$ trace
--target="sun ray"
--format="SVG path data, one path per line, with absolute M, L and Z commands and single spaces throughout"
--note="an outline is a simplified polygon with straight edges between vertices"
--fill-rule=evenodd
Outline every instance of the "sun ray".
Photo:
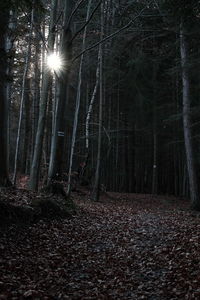
M 49 69 L 53 72 L 58 72 L 62 70 L 63 68 L 63 63 L 62 59 L 60 55 L 56 53 L 52 53 L 47 56 L 47 60 L 46 62 Z

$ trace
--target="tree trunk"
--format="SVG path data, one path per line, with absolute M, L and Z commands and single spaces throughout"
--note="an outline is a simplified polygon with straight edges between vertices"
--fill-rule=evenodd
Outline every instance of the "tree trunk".
M 100 54 L 100 50 L 98 53 L 98 57 L 96 73 L 96 80 L 92 95 L 89 106 L 86 117 L 85 133 L 86 135 L 86 154 L 90 153 L 89 152 L 89 137 L 90 133 L 89 129 L 89 125 L 91 117 L 91 113 L 92 113 L 93 106 L 97 92 L 97 91 L 99 84 L 99 70 Z
M 68 178 L 67 194 L 68 198 L 70 196 L 71 184 L 71 174 L 72 170 L 73 158 L 75 146 L 76 136 L 78 121 L 78 117 L 80 105 L 81 88 L 82 78 L 82 67 L 83 63 L 84 55 L 82 54 L 80 59 L 79 72 L 78 84 L 76 100 L 76 104 L 74 120 L 72 138 L 71 148 L 70 157 L 69 167 Z M 84 30 L 83 36 L 82 47 L 82 51 L 86 50 L 85 49 L 86 36 L 87 30 L 87 25 Z M 90 11 L 92 0 L 89 0 L 88 5 L 87 11 L 86 22 L 88 22 L 89 18 Z
M 31 167 L 30 177 L 29 188 L 33 190 L 37 190 L 38 188 L 39 174 L 42 155 L 42 150 L 44 135 L 46 116 L 48 97 L 49 89 L 51 81 L 51 75 L 50 71 L 45 68 L 43 76 L 42 85 L 40 104 L 38 124 L 37 129 L 35 145 L 34 150 L 33 159 Z M 48 49 L 50 52 L 53 51 L 55 39 L 55 25 L 57 14 L 57 0 L 52 0 L 52 10 L 50 19 L 49 34 L 48 45 Z
M 187 167 L 189 179 L 190 196 L 191 200 L 191 205 L 193 209 L 200 210 L 200 198 L 198 192 L 197 175 L 195 167 L 194 157 L 194 153 L 192 141 L 191 122 L 191 101 L 190 86 L 188 60 L 188 51 L 185 30 L 183 22 L 180 27 L 180 51 L 181 59 L 182 73 L 183 95 L 183 121 L 184 135 L 185 147 L 187 163 Z
M 158 177 L 157 170 L 158 166 L 157 165 L 158 148 L 157 143 L 158 138 L 157 135 L 157 120 L 156 101 L 157 103 L 156 99 L 155 86 L 152 88 L 154 89 L 153 98 L 153 160 L 152 177 L 152 194 L 157 194 L 157 175 Z M 156 76 L 154 76 L 154 82 L 156 82 Z
M 48 176 L 48 185 L 50 185 L 52 180 L 61 177 L 63 164 L 64 150 L 64 143 L 65 139 L 64 135 L 66 122 L 65 121 L 65 116 L 66 104 L 68 96 L 68 85 L 69 77 L 72 52 L 72 41 L 71 43 L 72 36 L 71 25 L 71 21 L 70 17 L 75 3 L 71 0 L 66 0 L 64 10 L 64 22 L 62 35 L 61 40 L 61 55 L 65 64 L 65 66 L 59 75 L 57 79 L 57 85 L 58 95 L 56 111 L 55 119 L 55 123 L 54 130 L 51 143 L 51 150 L 49 167 Z
M 6 43 L 6 35 L 8 26 L 9 12 L 5 9 L 1 9 L 0 12 L 0 79 L 1 77 L 0 84 L 0 186 L 6 186 L 10 185 L 9 177 L 8 172 L 8 120 L 8 109 L 7 88 L 7 78 L 6 74 L 7 70 L 7 66 Z
M 31 48 L 31 43 L 33 27 L 33 11 L 32 9 L 31 21 L 29 33 L 28 47 L 25 59 L 25 63 L 23 76 L 22 87 L 21 97 L 20 106 L 19 118 L 18 125 L 17 137 L 16 141 L 16 145 L 15 158 L 14 165 L 13 182 L 14 186 L 16 183 L 17 171 L 18 165 L 19 153 L 21 137 L 22 122 L 23 114 L 23 109 L 25 97 L 25 88 L 28 72 L 30 62 Z
M 34 12 L 34 17 L 33 15 L 34 24 L 35 42 L 34 40 L 35 46 L 34 69 L 34 74 L 33 85 L 34 89 L 33 98 L 33 104 L 32 109 L 33 121 L 32 138 L 34 144 L 36 142 L 35 141 L 37 130 L 39 114 L 40 86 L 41 73 L 40 68 L 41 60 L 40 62 L 41 52 L 40 36 L 41 30 L 41 18 L 40 13 L 35 7 Z
M 103 61 L 102 48 L 102 44 L 100 43 L 99 45 L 100 59 L 99 63 L 100 77 L 99 81 L 100 85 L 99 104 L 99 121 L 98 140 L 98 147 L 96 168 L 94 184 L 92 194 L 92 200 L 97 201 L 99 200 L 100 184 L 101 159 L 102 137 L 102 124 L 103 96 Z M 103 17 L 104 7 L 103 3 L 101 3 L 101 39 L 103 39 Z
M 21 170 L 24 175 L 28 169 L 27 165 L 28 163 L 28 152 L 30 140 L 31 127 L 30 118 L 30 80 L 28 77 L 26 80 L 25 86 L 24 105 L 25 116 L 24 117 L 24 134 L 23 149 L 21 166 Z
M 9 34 L 7 34 L 6 45 L 6 50 L 8 58 L 7 61 L 7 74 L 8 78 L 7 87 L 7 107 L 8 113 L 7 123 L 8 121 L 7 130 L 7 150 L 8 154 L 7 156 L 8 164 L 9 166 L 10 156 L 9 158 L 10 152 L 10 108 L 12 93 L 13 82 L 12 81 L 12 71 L 14 63 L 14 52 L 15 54 L 14 42 L 16 37 L 15 33 L 17 24 L 17 14 L 15 10 L 10 10 L 9 17 L 9 24 L 8 26 L 9 30 Z

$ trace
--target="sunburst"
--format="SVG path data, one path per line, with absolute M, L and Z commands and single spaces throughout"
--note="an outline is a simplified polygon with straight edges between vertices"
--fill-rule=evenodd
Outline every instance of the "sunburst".
M 64 65 L 63 61 L 60 55 L 56 53 L 51 53 L 47 55 L 47 58 L 46 63 L 49 69 L 53 72 L 59 73 L 62 69 L 63 69 Z

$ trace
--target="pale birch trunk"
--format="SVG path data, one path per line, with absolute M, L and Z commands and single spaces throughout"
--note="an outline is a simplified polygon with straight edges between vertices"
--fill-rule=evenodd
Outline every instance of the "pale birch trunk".
M 67 194 L 68 198 L 70 196 L 71 186 L 71 178 L 73 159 L 74 151 L 75 147 L 76 135 L 78 122 L 78 118 L 80 105 L 81 87 L 82 81 L 82 70 L 84 55 L 82 54 L 80 59 L 79 72 L 78 79 L 78 83 L 76 99 L 76 104 L 74 120 L 72 137 L 71 148 L 69 165 L 68 178 Z M 85 49 L 86 36 L 87 30 L 87 25 L 84 29 L 82 45 L 82 51 L 86 50 Z M 86 19 L 86 23 L 87 21 L 88 23 L 89 17 L 91 6 L 92 0 L 89 0 L 88 3 Z
M 100 58 L 100 68 L 99 66 L 100 73 L 99 82 L 100 86 L 99 103 L 99 120 L 98 139 L 98 145 L 97 156 L 96 169 L 94 183 L 92 194 L 91 196 L 92 200 L 97 201 L 99 200 L 100 184 L 101 159 L 102 137 L 102 127 L 103 103 L 103 60 L 102 47 L 102 43 L 99 44 Z M 105 4 L 101 3 L 101 41 L 103 38 L 103 31 L 104 17 L 103 12 L 104 14 L 104 5 Z
M 89 150 L 89 137 L 90 133 L 89 126 L 90 121 L 93 107 L 94 103 L 98 88 L 99 84 L 99 71 L 100 53 L 101 53 L 99 50 L 98 55 L 98 57 L 96 73 L 96 80 L 92 95 L 89 106 L 86 117 L 85 131 L 86 139 L 86 145 L 85 143 L 86 149 L 86 153 L 88 156 Z

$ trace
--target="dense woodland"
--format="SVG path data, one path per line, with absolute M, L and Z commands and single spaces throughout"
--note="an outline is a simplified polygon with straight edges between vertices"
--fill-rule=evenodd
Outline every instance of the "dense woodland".
M 1 82 L 0 87 L 0 181 L 2 186 L 16 185 L 22 173 L 29 177 L 29 189 L 36 190 L 44 185 L 50 186 L 52 182 L 62 180 L 69 196 L 75 176 L 79 177 L 82 184 L 89 185 L 92 191 L 92 199 L 98 199 L 98 191 L 103 188 L 109 191 L 139 193 L 165 194 L 190 197 L 192 206 L 198 209 L 200 205 L 198 186 L 200 173 L 199 146 L 199 23 L 200 3 L 196 0 L 169 1 L 171 0 L 141 1 L 134 0 L 70 1 L 53 0 L 49 1 L 6 1 L 0 4 L 0 61 Z M 54 52 L 61 61 L 54 60 L 52 65 L 48 65 L 48 58 Z
M 200 299 L 200 221 L 200 196 L 199 191 L 200 169 L 200 108 L 199 104 L 200 92 L 200 1 L 193 0 L 13 0 L 0 0 L 0 299 L 16 300 L 21 299 L 56 300 L 60 299 L 79 300 L 99 299 L 124 300 L 153 300 Z

